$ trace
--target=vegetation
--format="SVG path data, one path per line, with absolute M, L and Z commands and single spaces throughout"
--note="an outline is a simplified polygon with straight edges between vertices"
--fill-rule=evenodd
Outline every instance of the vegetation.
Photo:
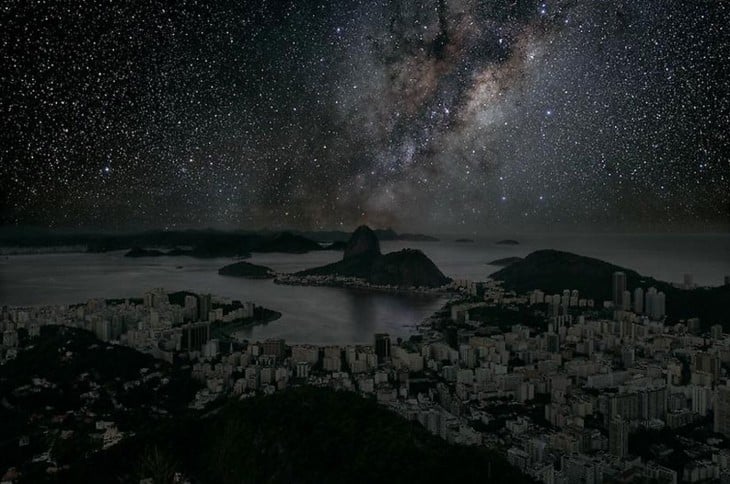
M 60 465 L 77 465 L 88 453 L 100 449 L 100 440 L 90 437 L 98 432 L 93 425 L 99 420 L 113 421 L 122 432 L 136 432 L 162 419 L 187 412 L 185 407 L 200 386 L 191 380 L 189 373 L 147 355 L 128 348 L 99 341 L 88 331 L 68 327 L 42 326 L 40 336 L 30 339 L 19 352 L 17 357 L 0 366 L 0 426 L 3 430 L 0 439 L 0 471 L 30 460 L 31 456 L 50 451 L 50 458 Z M 36 480 L 33 468 L 22 468 L 30 483 Z M 20 438 L 27 439 L 27 445 L 19 446 Z
M 410 422 L 353 393 L 303 387 L 264 397 L 231 402 L 210 418 L 182 422 L 174 426 L 168 425 L 118 446 L 90 461 L 88 465 L 65 476 L 79 483 L 89 476 L 105 476 L 109 482 L 134 478 L 171 475 L 172 468 L 198 482 L 232 483 L 247 482 L 472 482 L 530 482 L 528 478 L 512 467 L 501 457 L 485 449 L 452 445 L 430 434 L 416 422 Z M 140 468 L 147 473 L 138 474 Z

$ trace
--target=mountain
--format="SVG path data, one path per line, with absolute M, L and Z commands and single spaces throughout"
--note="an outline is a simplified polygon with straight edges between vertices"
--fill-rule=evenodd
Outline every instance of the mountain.
M 495 452 L 480 446 L 470 447 L 454 445 L 428 433 L 419 423 L 407 420 L 377 404 L 352 392 L 306 387 L 301 387 L 240 401 L 233 399 L 204 418 L 178 419 L 167 425 L 155 427 L 104 452 L 90 456 L 84 468 L 73 468 L 64 476 L 68 482 L 139 482 L 144 478 L 156 478 L 154 482 L 172 482 L 172 476 L 178 472 L 191 482 L 214 483 L 266 482 L 271 483 L 402 482 L 437 483 L 455 482 L 464 483 L 493 482 L 527 483 L 532 481 Z
M 381 254 L 378 239 L 373 231 L 368 226 L 361 226 L 353 234 L 347 244 L 342 261 L 303 271 L 296 274 L 301 276 L 316 275 L 331 275 L 361 278 L 372 284 L 412 287 L 440 287 L 450 281 L 425 254 L 418 250 L 406 249 L 384 255 Z
M 343 259 L 348 259 L 354 257 L 362 256 L 375 257 L 381 255 L 379 241 L 375 233 L 368 227 L 364 225 L 359 227 L 354 231 L 345 248 Z
M 273 278 L 275 275 L 274 271 L 268 267 L 241 261 L 224 266 L 217 271 L 219 275 L 239 277 L 252 278 L 256 279 Z
M 522 260 L 509 265 L 489 275 L 493 279 L 503 281 L 503 286 L 507 289 L 523 292 L 539 289 L 552 294 L 561 293 L 566 289 L 578 289 L 582 297 L 592 298 L 599 301 L 610 300 L 612 296 L 612 274 L 617 271 L 625 272 L 627 281 L 627 289 L 632 292 L 637 286 L 646 289 L 652 286 L 665 293 L 667 314 L 670 321 L 699 316 L 704 326 L 719 323 L 730 330 L 730 307 L 727 303 L 730 299 L 730 285 L 689 290 L 679 289 L 668 283 L 644 276 L 635 271 L 600 260 L 571 253 L 554 250 L 540 250 L 530 254 Z
M 403 250 L 386 254 L 375 259 L 368 279 L 371 283 L 379 285 L 389 285 L 413 287 L 439 287 L 451 282 L 426 255 L 419 250 L 411 249 L 403 249 Z

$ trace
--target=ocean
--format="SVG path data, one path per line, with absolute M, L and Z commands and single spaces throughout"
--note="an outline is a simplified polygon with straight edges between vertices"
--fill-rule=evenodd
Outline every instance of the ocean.
M 124 250 L 100 254 L 67 253 L 0 256 L 0 305 L 43 305 L 80 303 L 92 298 L 115 298 L 138 297 L 151 288 L 162 287 L 169 291 L 186 290 L 255 303 L 283 313 L 279 320 L 244 330 L 245 337 L 255 340 L 281 336 L 290 343 L 341 344 L 370 343 L 375 332 L 388 332 L 394 337 L 407 337 L 418 323 L 436 311 L 446 301 L 439 297 L 418 297 L 347 290 L 338 288 L 275 285 L 272 280 L 253 280 L 218 276 L 217 269 L 233 261 L 227 258 L 197 259 L 186 257 L 124 258 Z M 701 285 L 721 285 L 725 275 L 730 275 L 730 234 L 701 235 L 511 235 L 520 245 L 497 245 L 502 236 L 462 243 L 446 240 L 435 242 L 388 241 L 381 243 L 382 252 L 388 252 L 407 247 L 421 249 L 449 277 L 483 280 L 500 267 L 487 265 L 492 260 L 514 256 L 522 257 L 535 250 L 549 248 L 568 251 L 604 260 L 665 281 L 681 282 L 685 274 L 691 274 L 695 283 Z M 323 251 L 304 254 L 254 254 L 249 262 L 265 265 L 279 272 L 291 272 L 332 262 L 342 257 L 340 252 Z

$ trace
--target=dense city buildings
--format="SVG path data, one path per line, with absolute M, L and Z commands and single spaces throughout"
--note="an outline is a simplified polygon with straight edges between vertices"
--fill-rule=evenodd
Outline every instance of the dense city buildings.
M 92 300 L 82 305 L 17 308 L 2 308 L 2 360 L 10 362 L 45 325 L 65 325 L 87 330 L 103 341 L 128 346 L 184 368 L 202 386 L 187 405 L 198 412 L 223 399 L 268 395 L 293 386 L 310 385 L 351 391 L 374 400 L 449 442 L 503 449 L 506 460 L 536 480 L 550 484 L 577 484 L 587 482 L 694 482 L 730 479 L 730 392 L 728 384 L 730 338 L 721 325 L 704 325 L 695 318 L 668 325 L 664 313 L 665 297 L 654 288 L 627 288 L 622 273 L 616 273 L 608 283 L 617 301 L 594 301 L 569 288 L 557 295 L 536 290 L 521 294 L 506 290 L 496 281 L 477 282 L 458 280 L 441 289 L 452 294 L 445 308 L 421 323 L 411 339 L 394 341 L 389 333 L 374 334 L 371 344 L 327 345 L 289 344 L 279 337 L 250 342 L 232 327 L 254 320 L 255 305 L 195 294 L 171 295 L 159 288 L 146 292 L 141 299 L 116 301 Z M 124 439 L 111 422 L 102 449 Z M 691 461 L 673 460 L 671 448 L 678 445 L 695 458 Z

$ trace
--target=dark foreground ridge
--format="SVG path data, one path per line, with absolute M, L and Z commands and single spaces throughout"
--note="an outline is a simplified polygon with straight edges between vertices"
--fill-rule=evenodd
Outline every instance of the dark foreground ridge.
M 88 331 L 62 326 L 46 325 L 41 328 L 39 336 L 30 341 L 26 331 L 21 332 L 21 345 L 26 347 L 16 358 L 0 366 L 0 429 L 0 473 L 21 462 L 31 462 L 32 457 L 47 452 L 59 466 L 84 466 L 84 456 L 100 449 L 101 443 L 90 436 L 99 432 L 94 425 L 95 421 L 104 420 L 115 422 L 123 433 L 143 432 L 145 428 L 156 427 L 160 421 L 178 417 L 187 411 L 186 406 L 200 385 L 190 378 L 190 374 L 162 361 L 124 346 L 102 342 Z M 22 467 L 23 482 L 44 482 L 53 478 L 45 472 L 47 461 Z M 99 482 L 90 476 L 88 480 L 75 482 Z M 28 445 L 18 445 L 25 439 Z
M 372 284 L 413 287 L 438 287 L 442 286 L 450 281 L 427 256 L 418 250 L 407 249 L 382 255 L 377 238 L 372 230 L 366 226 L 361 226 L 352 235 L 347 245 L 342 261 L 299 272 L 296 276 L 336 276 L 361 278 Z
M 225 483 L 242 482 L 507 482 L 516 483 L 532 482 L 499 456 L 482 448 L 451 445 L 430 434 L 416 422 L 410 422 L 377 405 L 374 400 L 365 399 L 353 393 L 308 387 L 299 387 L 269 396 L 231 402 L 208 418 L 179 420 L 147 431 L 98 455 L 66 477 L 77 482 L 126 480 L 154 476 L 157 482 L 166 482 L 177 471 L 197 482 Z
M 730 299 L 730 285 L 708 288 L 699 288 L 690 290 L 680 289 L 671 284 L 640 274 L 633 270 L 625 268 L 597 259 L 555 250 L 539 250 L 530 254 L 523 260 L 514 263 L 492 274 L 491 278 L 502 281 L 505 288 L 519 292 L 525 292 L 538 289 L 551 293 L 560 293 L 566 289 L 578 289 L 583 296 L 596 299 L 600 301 L 612 299 L 610 282 L 613 272 L 620 271 L 626 274 L 628 288 L 642 287 L 647 288 L 652 286 L 665 293 L 667 300 L 667 314 L 672 321 L 684 318 L 699 317 L 704 325 L 720 323 L 726 328 L 730 328 L 730 307 L 727 303 Z

